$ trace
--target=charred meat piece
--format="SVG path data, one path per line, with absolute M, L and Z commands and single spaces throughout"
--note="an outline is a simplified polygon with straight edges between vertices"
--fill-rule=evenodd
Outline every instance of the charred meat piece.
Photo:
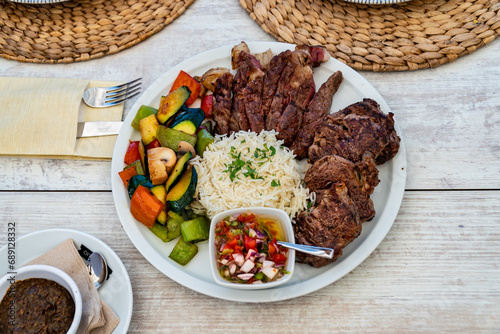
M 353 104 L 352 104 L 332 115 L 333 118 L 342 118 L 352 114 L 368 117 L 375 123 L 383 127 L 386 133 L 385 138 L 377 138 L 382 141 L 387 141 L 387 143 L 380 153 L 374 154 L 374 158 L 378 164 L 382 164 L 391 159 L 396 155 L 399 149 L 400 139 L 395 130 L 394 123 L 393 113 L 386 114 L 380 109 L 380 105 L 372 99 L 366 98 L 361 101 Z
M 287 65 L 289 61 L 292 52 L 290 50 L 286 50 L 275 56 L 271 59 L 269 67 L 266 72 L 263 80 L 262 97 L 262 111 L 265 117 L 268 115 L 272 101 L 277 89 L 279 81 L 282 75 L 283 71 Z
M 320 45 L 311 46 L 309 45 L 299 45 L 301 46 L 296 46 L 295 50 L 303 50 L 307 51 L 310 55 L 311 59 L 311 63 L 313 67 L 316 67 L 328 61 L 331 57 L 330 55 L 324 46 Z
M 307 109 L 304 113 L 301 126 L 291 146 L 291 148 L 298 159 L 305 159 L 308 155 L 308 150 L 314 140 L 315 135 L 320 127 L 323 119 L 328 113 L 331 107 L 334 94 L 336 93 L 343 79 L 342 71 L 337 71 L 328 78 L 326 82 L 322 84 L 310 102 Z
M 304 180 L 309 190 L 315 192 L 319 190 L 326 189 L 337 183 L 341 182 L 345 184 L 348 190 L 349 195 L 358 208 L 359 216 L 362 222 L 370 220 L 374 217 L 375 211 L 373 203 L 370 197 L 379 181 L 375 162 L 371 156 L 367 153 L 361 162 L 355 163 L 339 156 L 333 155 L 326 156 L 314 163 L 306 173 Z
M 231 115 L 232 103 L 232 98 L 231 94 L 232 90 L 233 76 L 231 73 L 227 72 L 222 75 L 216 82 L 213 95 L 214 100 L 213 109 L 213 116 L 216 126 L 215 131 L 219 134 L 229 134 L 230 130 L 229 123 Z
M 315 84 L 313 76 L 313 72 L 308 52 L 300 50 L 292 51 L 289 63 L 282 72 L 275 95 L 271 104 L 271 108 L 266 119 L 266 130 L 275 130 L 279 132 L 277 136 L 278 139 L 284 140 L 286 147 L 291 145 L 301 125 L 302 115 L 315 93 Z M 293 117 L 297 121 L 291 122 L 287 117 Z M 290 104 L 290 109 L 287 109 Z
M 360 235 L 362 228 L 356 206 L 348 194 L 348 190 L 344 183 L 331 184 L 327 189 L 317 191 L 317 196 L 316 205 L 308 212 L 304 211 L 299 214 L 293 227 L 294 229 L 296 243 L 331 248 L 335 249 L 335 254 L 332 260 L 297 252 L 296 255 L 298 260 L 314 267 L 321 267 L 334 261 L 342 255 L 342 249 Z
M 264 73 L 258 60 L 252 55 L 245 51 L 239 51 L 238 58 L 235 63 L 237 67 L 237 71 L 235 77 L 235 83 L 233 89 L 234 95 L 233 100 L 232 117 L 231 115 L 230 127 L 232 131 L 238 131 L 240 130 L 247 131 L 251 129 L 252 131 L 259 132 L 264 129 L 264 116 L 261 109 L 262 89 L 262 84 Z

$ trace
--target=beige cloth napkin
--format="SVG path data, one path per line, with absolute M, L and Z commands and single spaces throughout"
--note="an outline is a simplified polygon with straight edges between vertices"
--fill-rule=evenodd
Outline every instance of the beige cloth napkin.
M 117 136 L 108 136 L 76 139 L 78 121 L 120 121 L 123 113 L 123 104 L 106 108 L 90 108 L 82 100 L 83 91 L 88 87 L 109 87 L 120 83 L 107 81 L 94 81 L 83 79 L 42 78 L 0 77 L 0 155 L 14 155 L 56 158 L 89 159 L 111 159 Z
M 109 334 L 114 330 L 120 321 L 116 314 L 101 300 L 94 285 L 91 281 L 86 267 L 76 248 L 72 239 L 69 239 L 37 258 L 25 265 L 41 264 L 50 265 L 62 270 L 72 277 L 79 288 L 81 293 L 83 304 L 81 322 L 77 332 L 79 334 Z

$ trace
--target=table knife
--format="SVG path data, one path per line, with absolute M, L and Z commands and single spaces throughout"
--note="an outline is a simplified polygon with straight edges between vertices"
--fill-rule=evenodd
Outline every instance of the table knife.
M 79 122 L 77 130 L 77 138 L 90 137 L 103 136 L 114 135 L 118 134 L 121 127 L 123 123 L 122 121 L 90 121 L 88 122 Z

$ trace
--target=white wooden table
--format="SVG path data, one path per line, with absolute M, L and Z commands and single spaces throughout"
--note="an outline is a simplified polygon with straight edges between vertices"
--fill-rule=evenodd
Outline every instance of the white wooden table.
M 339 281 L 308 295 L 283 302 L 251 304 L 224 301 L 197 293 L 173 281 L 154 268 L 135 248 L 120 225 L 113 202 L 110 181 L 110 161 L 81 161 L 0 157 L 0 246 L 6 245 L 7 222 L 16 222 L 18 236 L 42 229 L 62 227 L 87 232 L 106 242 L 120 257 L 128 270 L 133 288 L 134 310 L 129 333 L 227 333 L 231 332 L 278 333 L 302 332 L 311 333 L 353 332 L 360 333 L 500 333 L 500 40 L 495 41 L 469 55 L 434 69 L 395 73 L 360 72 L 383 96 L 396 116 L 406 145 L 408 178 L 403 203 L 393 227 L 379 247 L 358 267 Z M 142 77 L 144 87 L 148 87 L 169 68 L 194 55 L 213 48 L 245 41 L 276 41 L 253 22 L 237 1 L 225 1 L 223 8 L 217 0 L 197 0 L 183 15 L 163 30 L 138 45 L 117 54 L 86 62 L 55 65 L 29 64 L 0 59 L 0 76 L 63 77 L 120 80 Z M 126 104 L 125 113 L 130 110 L 133 101 Z

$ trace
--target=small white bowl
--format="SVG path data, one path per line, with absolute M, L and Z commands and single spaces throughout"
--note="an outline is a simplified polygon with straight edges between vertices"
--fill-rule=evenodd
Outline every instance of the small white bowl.
M 221 277 L 217 264 L 215 244 L 215 228 L 216 224 L 228 216 L 237 215 L 244 213 L 252 213 L 258 216 L 262 216 L 272 218 L 281 224 L 281 228 L 285 235 L 285 240 L 278 240 L 294 243 L 294 234 L 290 218 L 286 212 L 280 209 L 261 207 L 251 207 L 247 208 L 239 208 L 225 211 L 214 216 L 211 222 L 209 238 L 209 251 L 210 265 L 213 276 L 216 283 L 229 288 L 251 290 L 272 288 L 285 283 L 291 279 L 294 270 L 295 260 L 295 251 L 290 249 L 288 251 L 288 257 L 286 265 L 286 269 L 289 273 L 278 280 L 266 283 L 252 284 L 244 284 L 231 282 Z
M 17 281 L 32 278 L 41 278 L 51 280 L 66 288 L 73 298 L 75 305 L 75 312 L 72 324 L 66 334 L 75 334 L 81 321 L 82 311 L 82 297 L 79 288 L 71 277 L 63 271 L 54 267 L 46 265 L 31 265 L 16 269 L 15 274 L 7 274 L 0 279 L 0 300 L 5 296 L 12 283 L 12 277 Z

